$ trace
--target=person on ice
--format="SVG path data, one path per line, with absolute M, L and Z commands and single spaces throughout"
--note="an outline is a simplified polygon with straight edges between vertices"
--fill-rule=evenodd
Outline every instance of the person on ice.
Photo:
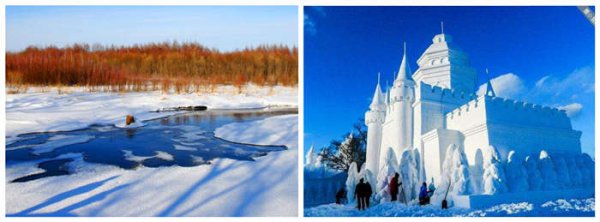
M 365 198 L 367 190 L 365 186 L 366 186 L 362 177 L 359 182 L 356 186 L 354 196 L 355 194 L 355 199 L 357 202 L 357 208 L 360 210 L 364 210 L 365 208 L 366 203 Z
M 371 186 L 369 182 L 368 181 L 365 183 L 366 187 L 365 185 L 366 192 L 365 190 L 365 195 L 364 200 L 365 198 L 365 204 L 366 208 L 369 208 L 370 206 L 370 197 L 371 197 L 373 192 Z
M 423 182 L 422 186 L 420 187 L 419 198 L 419 204 L 422 205 L 428 204 L 428 195 L 427 186 L 426 182 Z
M 402 182 L 399 183 L 399 174 L 397 173 L 396 172 L 394 176 L 391 180 L 389 184 L 389 190 L 391 197 L 391 202 L 399 200 L 398 199 L 398 187 L 402 185 Z
M 343 187 L 341 188 L 340 189 L 336 194 L 336 204 L 342 204 L 342 202 L 346 197 L 346 191 L 344 187 Z

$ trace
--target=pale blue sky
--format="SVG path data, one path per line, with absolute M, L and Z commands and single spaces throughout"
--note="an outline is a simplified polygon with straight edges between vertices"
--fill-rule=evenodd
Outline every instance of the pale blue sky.
M 282 44 L 290 46 L 297 46 L 298 18 L 296 6 L 7 6 L 6 11 L 6 43 L 8 51 L 19 51 L 31 45 L 40 46 L 56 45 L 61 46 L 76 43 L 128 45 L 139 43 L 171 41 L 194 41 L 209 47 L 225 51 L 263 44 Z

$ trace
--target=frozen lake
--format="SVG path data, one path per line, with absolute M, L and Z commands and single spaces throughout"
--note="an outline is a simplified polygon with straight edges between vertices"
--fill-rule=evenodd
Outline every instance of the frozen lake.
M 25 182 L 51 176 L 71 174 L 67 165 L 74 159 L 68 158 L 56 158 L 62 155 L 72 153 L 81 154 L 85 162 L 113 165 L 125 169 L 133 169 L 141 166 L 150 167 L 173 166 L 187 167 L 208 164 L 216 158 L 225 158 L 243 161 L 253 161 L 257 157 L 264 156 L 271 152 L 286 150 L 286 146 L 269 146 L 238 143 L 225 140 L 214 136 L 214 130 L 226 124 L 258 120 L 280 115 L 293 114 L 297 113 L 297 109 L 243 110 L 215 110 L 200 112 L 190 112 L 142 122 L 144 126 L 136 128 L 121 128 L 110 125 L 93 125 L 84 129 L 69 131 L 34 133 L 19 135 L 16 142 L 7 145 L 6 150 L 7 168 L 14 164 L 26 161 L 38 161 L 37 167 L 41 169 L 29 174 L 18 177 L 10 182 Z

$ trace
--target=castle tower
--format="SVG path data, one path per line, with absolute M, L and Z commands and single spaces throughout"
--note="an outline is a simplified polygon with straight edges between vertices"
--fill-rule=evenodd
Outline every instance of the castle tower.
M 476 93 L 476 83 L 477 79 L 475 69 L 470 66 L 470 61 L 467 54 L 463 52 L 454 44 L 450 35 L 444 34 L 442 29 L 442 33 L 434 36 L 431 44 L 420 57 L 417 62 L 419 67 L 412 76 L 416 83 L 415 102 L 413 105 L 414 117 L 414 121 L 413 138 L 414 146 L 422 148 L 422 135 L 431 132 L 435 129 L 445 128 L 445 114 L 466 103 Z M 422 149 L 421 152 L 428 152 Z
M 435 86 L 451 89 L 468 94 L 475 92 L 476 88 L 476 71 L 470 66 L 470 62 L 467 55 L 456 47 L 452 42 L 452 36 L 443 33 L 434 36 L 431 44 L 417 61 L 419 68 L 412 77 L 419 84 L 422 82 Z
M 367 136 L 366 163 L 366 168 L 374 175 L 378 175 L 379 166 L 379 162 L 380 150 L 382 134 L 382 125 L 385 119 L 386 102 L 383 100 L 385 99 L 380 87 L 379 74 L 378 76 L 378 80 L 370 108 L 365 114 L 365 123 L 368 127 Z
M 403 150 L 408 148 L 412 148 L 413 144 L 413 113 L 412 104 L 414 101 L 414 96 L 415 82 L 411 79 L 406 60 L 406 47 L 405 45 L 402 61 L 396 78 L 390 91 L 390 107 L 389 112 L 386 116 L 386 121 L 384 124 L 384 134 L 382 149 L 386 149 L 391 147 L 399 158 Z

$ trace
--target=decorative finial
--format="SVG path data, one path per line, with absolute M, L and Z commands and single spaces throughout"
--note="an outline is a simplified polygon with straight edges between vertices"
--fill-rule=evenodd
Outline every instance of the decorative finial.
M 406 55 L 406 41 L 404 41 L 404 55 Z
M 444 25 L 442 20 L 441 23 L 441 33 L 444 34 Z
M 487 67 L 486 70 L 487 82 L 487 86 L 485 95 L 487 96 L 496 97 L 496 95 L 491 83 L 491 79 L 489 75 L 489 71 Z

